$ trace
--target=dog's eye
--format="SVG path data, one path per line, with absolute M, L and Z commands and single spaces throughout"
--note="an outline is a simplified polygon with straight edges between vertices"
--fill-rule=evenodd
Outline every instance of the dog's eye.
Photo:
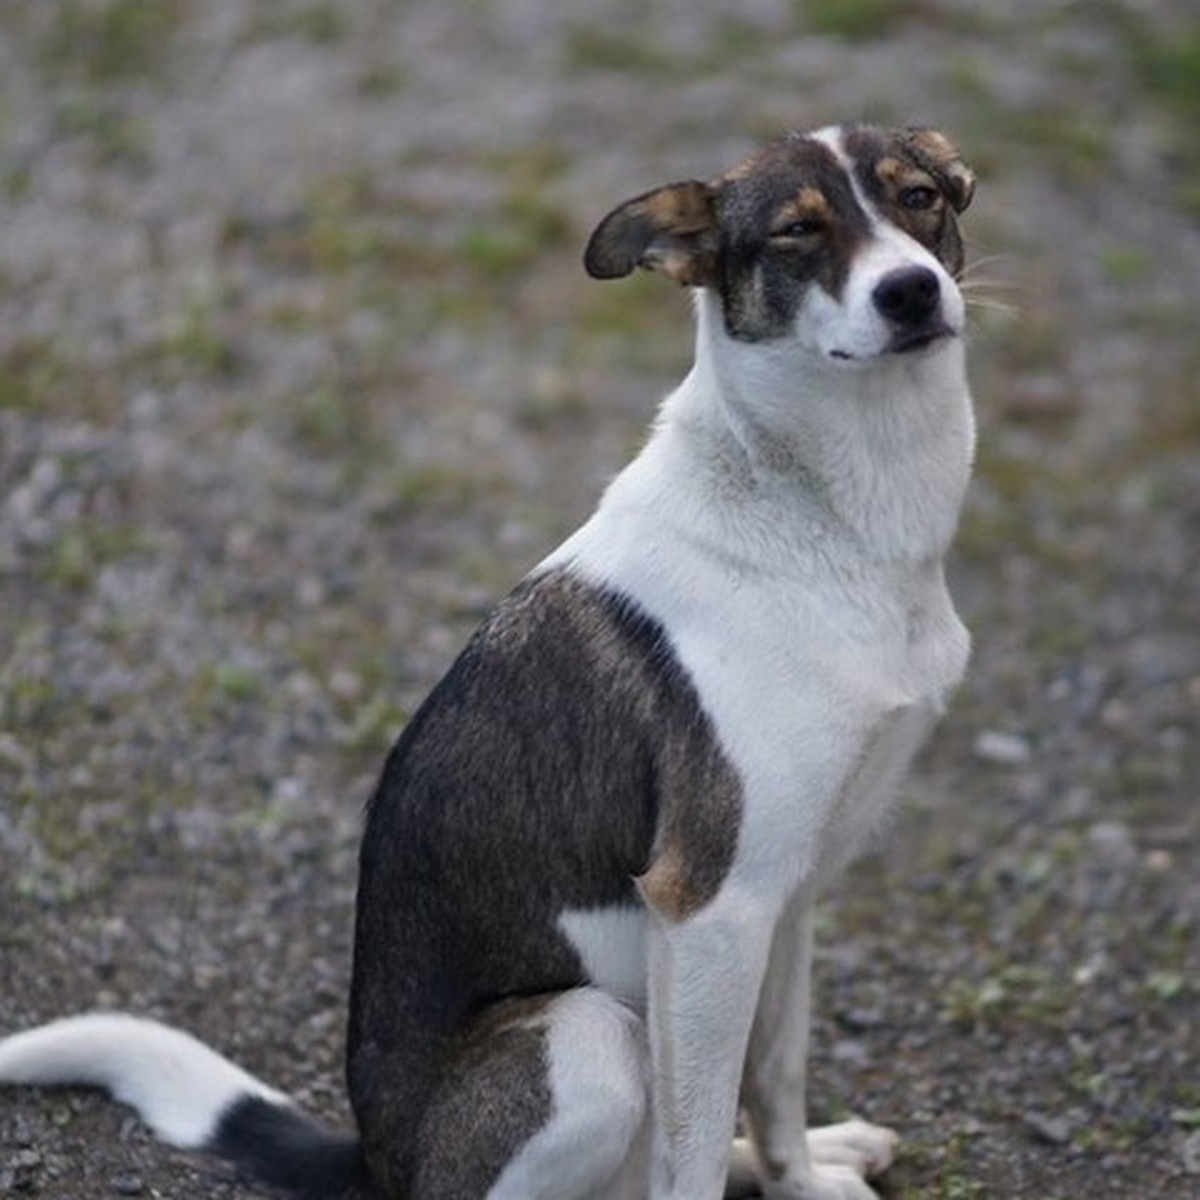
M 903 188 L 899 193 L 898 202 L 905 209 L 911 211 L 929 211 L 936 206 L 940 198 L 937 188 L 927 185 L 914 185 Z
M 791 222 L 772 231 L 771 237 L 790 240 L 809 239 L 819 235 L 823 232 L 824 226 L 820 221 L 813 219 L 802 219 Z

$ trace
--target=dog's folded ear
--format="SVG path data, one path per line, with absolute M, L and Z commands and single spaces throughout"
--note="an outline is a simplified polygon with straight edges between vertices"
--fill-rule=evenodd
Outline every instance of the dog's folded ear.
M 593 278 L 607 279 L 625 277 L 638 267 L 659 272 L 684 285 L 702 287 L 716 282 L 718 243 L 716 214 L 710 187 L 696 180 L 668 184 L 629 200 L 612 211 L 600 223 L 589 240 L 584 257 L 585 268 Z
M 942 133 L 928 127 L 912 127 L 906 130 L 906 141 L 909 149 L 916 159 L 938 181 L 955 211 L 960 213 L 968 207 L 974 194 L 976 181 L 974 173 L 966 164 L 952 142 Z

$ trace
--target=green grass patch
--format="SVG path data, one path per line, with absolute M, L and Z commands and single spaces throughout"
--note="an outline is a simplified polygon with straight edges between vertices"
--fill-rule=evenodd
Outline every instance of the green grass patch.
M 1112 164 L 1114 149 L 1111 122 L 1102 115 L 1067 107 L 1036 105 L 1009 112 L 1005 117 L 1005 134 L 1024 148 L 1042 154 L 1048 170 L 1074 186 L 1089 186 L 1097 183 Z
M 582 291 L 575 326 L 579 362 L 616 360 L 627 368 L 654 373 L 675 373 L 687 369 L 691 359 L 688 302 L 688 293 L 652 272 L 637 272 L 627 279 L 593 283 Z
M 382 436 L 378 419 L 368 397 L 373 390 L 347 378 L 339 384 L 325 384 L 297 397 L 293 403 L 290 422 L 292 436 L 309 452 L 315 455 L 340 461 L 348 469 L 361 470 L 364 465 L 378 460 L 387 453 L 388 440 Z
M 884 0 L 800 0 L 799 15 L 805 28 L 818 35 L 833 37 L 855 42 L 861 42 L 883 38 L 892 31 L 904 13 L 904 6 Z
M 61 419 L 70 416 L 101 423 L 109 421 L 123 403 L 123 392 L 110 371 L 92 368 L 84 362 L 76 360 L 69 349 L 61 347 L 49 338 L 29 337 L 17 339 L 0 351 L 0 409 L 34 415 L 54 414 Z
M 231 709 L 249 704 L 260 695 L 265 685 L 263 678 L 256 669 L 244 663 L 227 660 L 201 664 L 181 691 L 189 721 L 197 725 L 206 725 Z
M 1200 121 L 1200 21 L 1191 20 L 1169 36 L 1149 37 L 1139 29 L 1131 34 L 1134 62 L 1149 97 L 1164 109 L 1170 120 L 1168 130 L 1179 173 L 1175 199 L 1180 209 L 1194 220 L 1200 221 L 1200 143 L 1195 134 Z
M 467 512 L 507 494 L 511 483 L 502 476 L 475 463 L 460 467 L 449 463 L 429 463 L 409 467 L 395 474 L 390 490 L 390 500 L 376 516 L 382 520 L 418 513 L 437 513 L 448 516 Z
M 56 4 L 46 4 L 54 13 L 42 50 L 42 64 L 47 71 L 83 79 L 93 83 L 103 83 L 155 76 L 170 59 L 166 48 L 179 29 L 185 11 L 180 0 L 61 0 Z
M 235 375 L 240 364 L 232 335 L 226 330 L 226 316 L 219 298 L 194 298 L 176 317 L 173 328 L 145 353 L 150 363 L 173 378 L 179 376 L 192 378 L 229 379 Z
M 390 747 L 410 716 L 393 698 L 385 694 L 378 694 L 355 706 L 346 719 L 335 729 L 334 740 L 341 747 L 355 753 L 379 754 L 384 752 Z
M 222 247 L 253 255 L 263 266 L 282 273 L 330 277 L 357 272 L 366 277 L 391 277 L 399 280 L 442 276 L 454 265 L 451 252 L 414 232 L 401 218 L 410 215 L 397 210 L 396 200 L 380 198 L 370 177 L 354 173 L 322 180 L 314 186 L 300 210 L 267 218 L 236 213 L 227 218 L 221 232 Z
M 224 700 L 235 703 L 243 703 L 252 700 L 259 695 L 262 685 L 261 677 L 255 669 L 244 665 L 232 662 L 217 663 L 212 670 L 212 683 L 216 693 Z
M 1200 122 L 1200 22 L 1193 21 L 1187 24 L 1173 36 L 1159 40 L 1142 39 L 1135 42 L 1135 59 L 1146 87 L 1152 96 L 1172 109 L 1190 125 L 1193 136 L 1196 124 Z
M 588 24 L 579 24 L 568 29 L 564 38 L 563 63 L 565 72 L 616 72 L 653 78 L 676 78 L 686 73 L 689 65 L 684 57 L 670 52 L 635 28 L 627 30 Z
M 358 94 L 366 99 L 380 100 L 398 94 L 407 87 L 409 76 L 403 67 L 391 62 L 376 62 L 367 65 L 358 73 L 355 84 Z
M 298 9 L 276 3 L 257 6 L 257 11 L 242 33 L 242 40 L 247 43 L 293 38 L 304 40 L 315 46 L 329 46 L 338 44 L 348 35 L 349 27 L 345 14 L 334 3 L 314 3 Z
M 458 241 L 457 250 L 460 261 L 469 271 L 485 280 L 504 281 L 516 273 L 527 269 L 544 255 L 562 248 L 572 236 L 573 230 L 568 214 L 538 193 L 522 191 L 505 196 L 496 213 L 481 218 L 464 230 Z
M 77 139 L 85 144 L 94 165 L 101 167 L 119 166 L 135 170 L 145 170 L 149 165 L 150 159 L 148 131 L 144 120 L 119 104 L 86 96 L 78 96 L 61 102 L 53 113 L 53 129 L 56 136 L 63 139 Z
M 1126 243 L 1109 245 L 1099 252 L 1098 263 L 1105 276 L 1113 283 L 1119 285 L 1126 285 L 1134 283 L 1146 276 L 1150 266 L 1145 248 L 1135 245 Z
M 40 560 L 40 576 L 44 582 L 66 590 L 81 591 L 90 586 L 104 566 L 129 558 L 145 550 L 145 542 L 137 527 L 107 520 L 89 518 L 65 526 L 55 532 Z
M 50 679 L 19 674 L 0 680 L 0 723 L 5 729 L 20 734 L 44 734 L 56 723 L 65 705 L 65 699 Z
M 47 410 L 63 381 L 66 371 L 49 339 L 31 338 L 16 341 L 0 354 L 0 411 L 8 410 L 30 413 L 41 413 Z
M 554 184 L 566 170 L 567 159 L 560 149 L 552 145 L 532 145 L 485 156 L 484 164 L 499 176 L 500 198 L 493 210 L 477 217 L 461 234 L 456 247 L 460 263 L 483 281 L 506 282 L 515 273 L 527 269 L 543 256 L 560 251 L 575 239 L 575 230 L 569 213 L 554 195 Z

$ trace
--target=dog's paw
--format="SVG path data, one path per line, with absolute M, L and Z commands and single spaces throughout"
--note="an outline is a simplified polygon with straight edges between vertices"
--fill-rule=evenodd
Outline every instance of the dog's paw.
M 857 1119 L 812 1129 L 806 1133 L 810 1159 L 817 1166 L 835 1166 L 849 1168 L 863 1178 L 871 1178 L 885 1171 L 894 1159 L 899 1139 L 893 1130 Z
M 877 1194 L 854 1168 L 840 1165 L 815 1165 L 800 1178 L 762 1183 L 762 1200 L 878 1200 Z
M 898 1136 L 889 1129 L 855 1119 L 838 1124 L 810 1129 L 806 1135 L 811 1165 L 807 1172 L 779 1180 L 761 1182 L 763 1200 L 878 1200 L 876 1192 L 864 1181 L 885 1171 L 893 1160 L 898 1143 Z

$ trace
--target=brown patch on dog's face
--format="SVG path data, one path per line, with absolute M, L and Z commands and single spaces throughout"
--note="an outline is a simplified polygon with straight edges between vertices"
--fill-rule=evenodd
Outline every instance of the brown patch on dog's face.
M 846 132 L 844 143 L 848 154 L 853 158 L 860 187 L 885 218 L 930 249 L 953 277 L 958 277 L 964 264 L 964 251 L 956 217 L 970 204 L 974 189 L 974 176 L 947 137 L 931 129 L 880 130 L 858 126 Z
M 945 188 L 951 203 L 957 213 L 965 211 L 973 197 L 975 185 L 975 175 L 964 162 L 958 150 L 944 134 L 926 127 L 912 127 L 904 131 L 905 142 L 910 153 L 936 176 Z
M 793 200 L 783 206 L 771 233 L 785 233 L 788 226 L 794 223 L 809 223 L 818 227 L 828 224 L 833 218 L 833 212 L 824 194 L 819 188 L 807 185 L 802 187 Z
M 809 137 L 791 136 L 773 142 L 712 183 L 719 226 L 720 246 L 718 281 L 728 333 L 742 341 L 765 341 L 788 334 L 807 293 L 815 286 L 836 299 L 841 295 L 856 252 L 869 235 L 870 221 L 855 196 L 849 179 L 829 147 Z

